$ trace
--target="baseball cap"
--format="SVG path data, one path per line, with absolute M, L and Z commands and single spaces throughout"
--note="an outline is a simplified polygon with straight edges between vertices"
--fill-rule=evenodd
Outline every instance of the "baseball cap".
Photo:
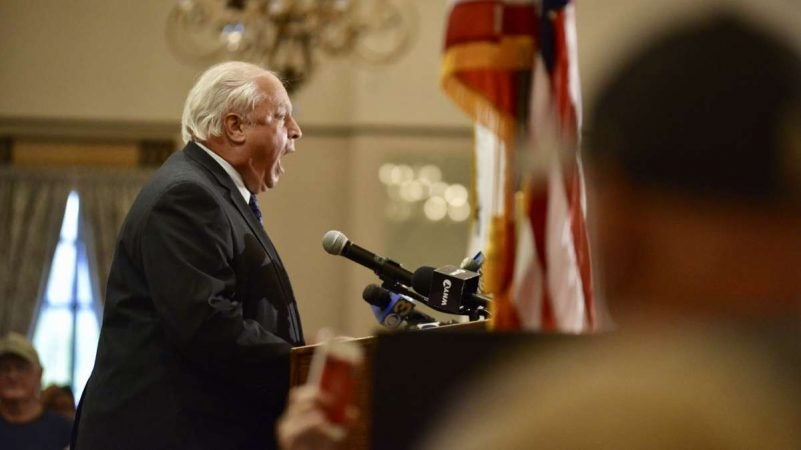
M 29 340 L 20 334 L 14 332 L 10 332 L 0 340 L 0 356 L 11 354 L 18 356 L 31 363 L 38 366 L 41 366 L 37 351 L 35 349 Z

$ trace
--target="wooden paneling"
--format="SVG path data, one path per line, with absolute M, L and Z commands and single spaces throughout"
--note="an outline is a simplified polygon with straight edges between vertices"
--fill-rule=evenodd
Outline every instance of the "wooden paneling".
M 12 150 L 12 164 L 25 167 L 45 167 L 97 166 L 116 167 L 136 167 L 140 159 L 138 145 L 134 143 L 60 143 L 19 141 L 14 143 Z

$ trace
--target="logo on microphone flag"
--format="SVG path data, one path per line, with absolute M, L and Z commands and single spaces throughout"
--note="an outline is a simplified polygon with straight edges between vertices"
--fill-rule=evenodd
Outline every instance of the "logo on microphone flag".
M 500 330 L 528 329 L 580 333 L 595 328 L 595 314 L 588 243 L 585 221 L 585 194 L 578 149 L 580 121 L 580 98 L 575 47 L 574 6 L 571 1 L 519 0 L 457 0 L 451 2 L 441 69 L 441 85 L 446 94 L 473 119 L 475 126 L 473 205 L 473 226 L 469 252 L 484 250 L 483 289 L 493 295 L 493 328 Z

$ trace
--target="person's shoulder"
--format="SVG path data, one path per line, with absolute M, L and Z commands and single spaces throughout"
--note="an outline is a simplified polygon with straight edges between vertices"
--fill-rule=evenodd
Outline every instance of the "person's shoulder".
M 51 411 L 46 411 L 41 418 L 46 421 L 45 423 L 45 427 L 50 435 L 57 439 L 62 440 L 66 439 L 68 443 L 72 430 L 73 420 Z
M 191 197 L 209 195 L 214 196 L 219 191 L 218 184 L 214 180 L 213 176 L 198 163 L 187 156 L 187 148 L 176 153 L 156 171 L 148 183 L 144 186 L 140 197 L 144 200 L 146 205 L 151 205 L 160 201 L 173 201 L 172 196 L 176 195 L 182 198 L 187 195 Z
M 205 182 L 206 178 L 206 173 L 202 168 L 199 159 L 204 157 L 202 150 L 187 146 L 181 150 L 174 153 L 156 171 L 151 179 L 151 184 L 164 184 L 168 185 L 177 180 L 192 180 L 200 182 Z M 194 158 L 191 154 L 195 154 Z
M 57 446 L 57 448 L 64 448 L 69 445 L 72 430 L 73 420 L 54 412 L 46 410 L 38 420 L 39 424 L 37 428 L 37 432 L 44 434 L 53 446 Z
M 55 430 L 64 429 L 70 430 L 72 426 L 73 421 L 68 418 L 61 415 L 52 411 L 45 411 L 42 415 L 39 420 L 48 427 Z

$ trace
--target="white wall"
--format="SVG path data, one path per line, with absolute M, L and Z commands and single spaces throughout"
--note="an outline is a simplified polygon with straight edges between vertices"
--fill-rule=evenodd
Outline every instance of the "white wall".
M 165 31 L 168 15 L 175 2 L 166 0 L 3 0 L 0 5 L 0 116 L 175 122 L 179 117 L 186 93 L 203 67 L 188 66 L 176 60 L 167 45 Z M 321 58 L 317 73 L 295 99 L 301 123 L 319 125 L 385 124 L 466 125 L 466 121 L 438 90 L 437 80 L 439 52 L 445 6 L 443 1 L 410 0 L 417 12 L 420 32 L 407 55 L 398 62 L 378 68 L 354 63 L 351 59 L 332 60 Z

